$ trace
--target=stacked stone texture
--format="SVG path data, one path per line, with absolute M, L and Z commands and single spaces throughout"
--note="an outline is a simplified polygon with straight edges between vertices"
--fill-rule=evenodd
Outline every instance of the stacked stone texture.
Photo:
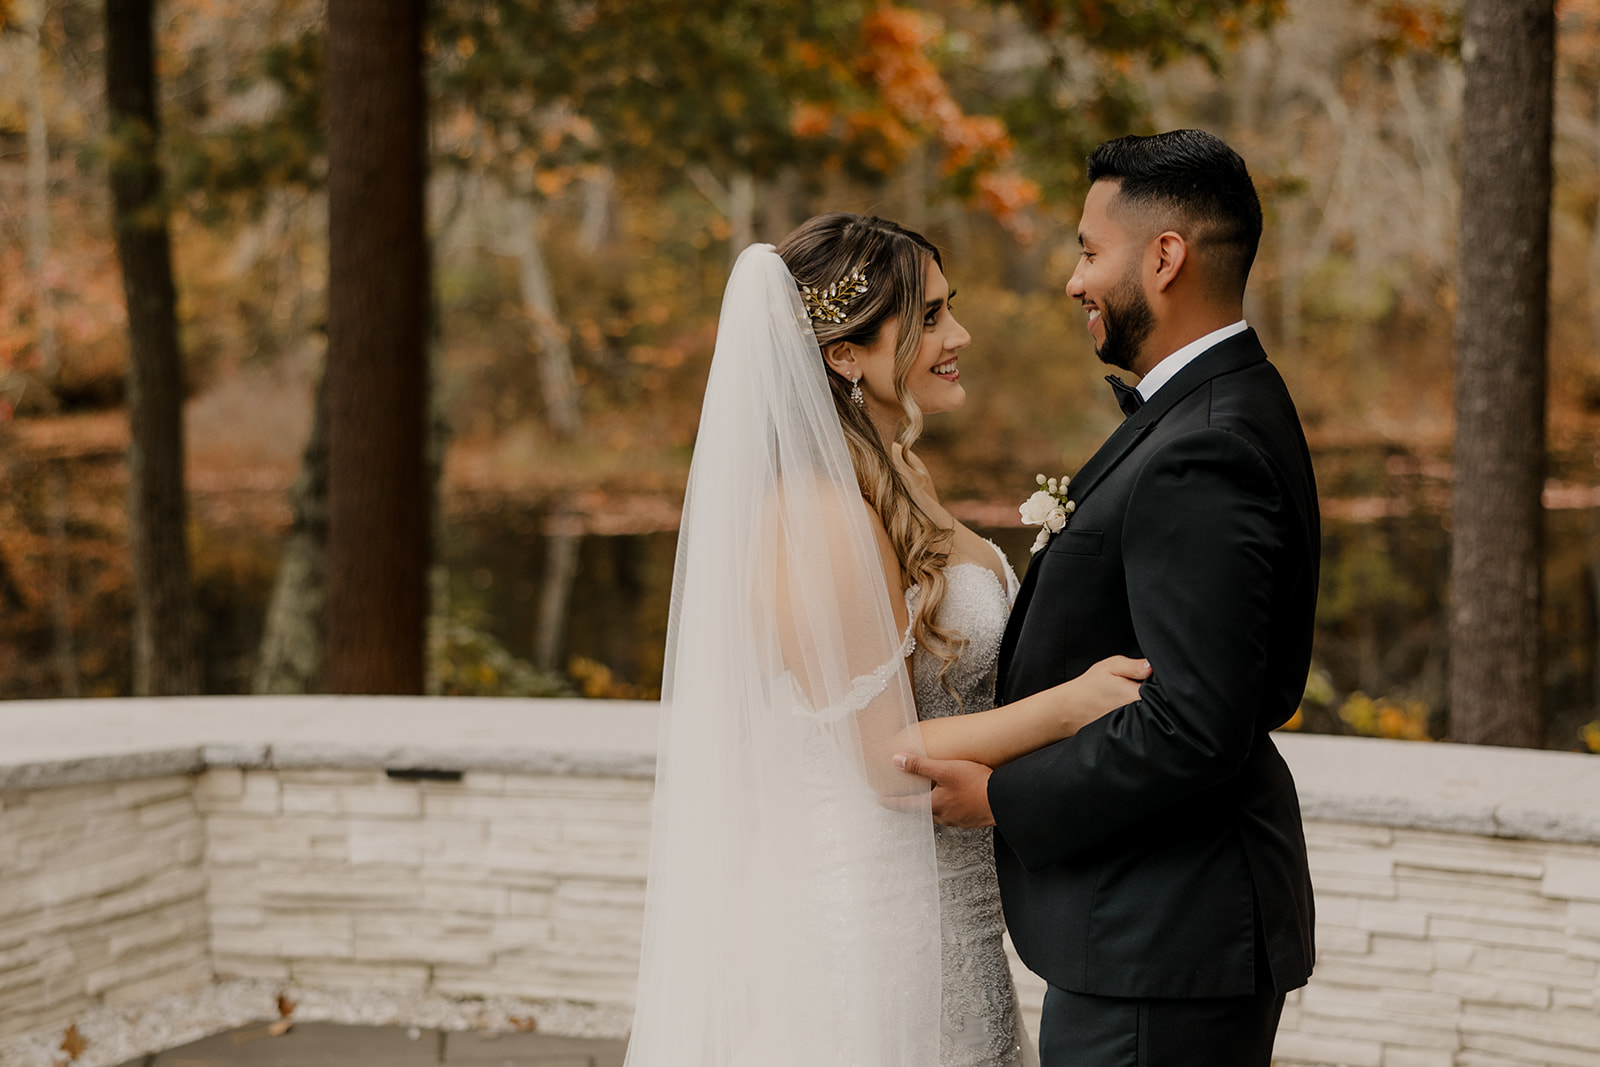
M 1287 1005 L 1276 1049 L 1284 1063 L 1348 1064 L 1352 1067 L 1600 1067 L 1600 847 L 1313 821 L 1306 825 L 1316 896 L 1319 952 L 1313 981 Z
M 390 990 L 401 996 L 508 997 L 606 1006 L 622 1019 L 633 996 L 643 910 L 652 784 L 634 756 L 647 737 L 618 758 L 528 756 L 532 770 L 466 770 L 460 781 L 390 778 L 391 757 L 336 754 L 334 768 L 253 749 L 233 767 L 213 748 L 201 773 L 150 773 L 151 756 L 89 771 L 73 760 L 0 769 L 0 1059 L 19 1036 L 55 1033 L 90 1007 L 172 1001 L 214 980 L 249 980 L 303 990 Z M 1600 764 L 1580 756 L 1298 737 L 1284 746 L 1308 802 L 1306 827 L 1317 899 L 1319 956 L 1313 982 L 1290 998 L 1276 1048 L 1280 1064 L 1379 1067 L 1600 1067 Z M 486 737 L 512 731 L 530 708 L 483 711 L 509 718 L 484 725 Z M 1022 1000 L 1036 1024 L 1041 983 L 1019 969 Z M 406 767 L 429 753 L 421 746 L 406 750 Z
M 211 975 L 206 890 L 204 823 L 194 801 L 192 777 L 171 777 L 0 794 L 0 1044 L 39 1027 L 67 1025 L 75 1014 L 95 1004 L 132 1004 L 207 981 Z
M 207 771 L 196 793 L 210 832 L 212 943 L 217 976 L 276 979 L 309 986 L 425 989 L 465 996 L 501 995 L 610 1002 L 631 1001 L 636 974 L 650 824 L 651 782 L 637 779 L 468 773 L 462 782 L 393 781 L 380 771 L 234 771 Z

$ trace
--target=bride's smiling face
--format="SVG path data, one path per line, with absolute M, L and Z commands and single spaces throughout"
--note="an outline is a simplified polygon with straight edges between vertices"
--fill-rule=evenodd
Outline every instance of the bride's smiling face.
M 969 344 L 972 337 L 956 319 L 950 304 L 954 295 L 938 264 L 930 258 L 925 271 L 920 348 L 907 374 L 906 389 L 924 415 L 957 410 L 965 403 L 966 393 L 960 382 L 958 352 Z M 858 350 L 858 367 L 862 371 L 861 386 L 874 422 L 892 425 L 905 416 L 895 391 L 895 356 L 899 338 L 899 320 L 890 318 L 871 345 Z

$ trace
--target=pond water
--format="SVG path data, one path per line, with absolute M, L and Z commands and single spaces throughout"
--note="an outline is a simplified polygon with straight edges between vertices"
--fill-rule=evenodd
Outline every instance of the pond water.
M 1324 522 L 1323 581 L 1317 616 L 1314 674 L 1304 712 L 1304 728 L 1318 732 L 1373 732 L 1446 736 L 1445 702 L 1448 643 L 1444 609 L 1449 562 L 1447 522 L 1437 511 L 1389 505 L 1394 513 L 1374 518 L 1336 502 Z M 676 540 L 675 532 L 578 537 L 567 548 L 576 556 L 554 649 L 548 643 L 548 577 L 553 553 L 539 514 L 485 514 L 454 524 L 445 548 L 452 576 L 452 597 L 469 599 L 487 627 L 514 653 L 535 660 L 543 638 L 546 664 L 564 668 L 579 659 L 605 665 L 624 695 L 649 695 L 659 689 Z M 1596 532 L 1600 511 L 1575 509 L 1548 511 L 1545 621 L 1547 714 L 1551 747 L 1579 748 L 1581 725 L 1596 718 Z M 978 531 L 998 542 L 1020 573 L 1026 567 L 1033 529 L 990 529 Z M 1386 711 L 1386 729 L 1374 721 Z
M 649 697 L 659 690 L 676 539 L 673 531 L 607 535 L 580 532 L 533 506 L 477 500 L 448 516 L 440 553 L 451 633 L 468 637 L 449 661 L 463 670 L 451 691 L 479 693 L 538 692 L 551 680 L 590 695 Z M 1319 450 L 1315 461 L 1323 503 L 1323 565 L 1313 670 L 1301 727 L 1318 732 L 1376 732 L 1392 736 L 1446 736 L 1449 464 L 1399 448 Z M 1552 457 L 1552 491 L 1547 491 L 1544 632 L 1547 745 L 1563 749 L 1581 747 L 1583 726 L 1600 718 L 1597 696 L 1597 593 L 1600 583 L 1600 456 Z M 221 520 L 210 509 L 193 524 L 197 586 L 203 614 L 207 693 L 248 692 L 283 535 L 271 524 Z M 52 625 L 44 480 L 10 470 L 12 491 L 4 501 L 20 518 L 20 552 L 0 555 L 0 698 L 61 696 Z M 131 593 L 123 531 L 116 522 L 93 525 L 68 526 L 75 600 L 69 615 L 80 694 L 112 697 L 131 691 Z M 105 497 L 94 514 L 116 515 L 122 496 L 110 459 L 72 475 Z M 1023 570 L 1033 534 L 1028 528 L 981 528 Z

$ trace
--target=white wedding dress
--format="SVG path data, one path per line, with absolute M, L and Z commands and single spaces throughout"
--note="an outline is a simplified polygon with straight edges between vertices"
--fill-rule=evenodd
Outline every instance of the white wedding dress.
M 797 283 L 771 245 L 744 251 L 729 277 L 680 527 L 667 641 L 650 860 L 636 1005 L 626 1067 L 1004 1067 L 1028 1061 L 1001 939 L 1002 925 L 988 832 L 934 829 L 926 783 L 894 768 L 893 754 L 921 751 L 916 719 L 957 711 L 920 652 L 910 662 L 921 680 L 914 695 L 906 647 L 816 340 Z M 941 621 L 969 638 L 949 677 L 969 712 L 992 704 L 996 656 L 1011 593 L 983 566 L 951 566 Z
M 901 628 L 811 324 L 796 281 L 770 245 L 744 251 L 728 280 L 680 529 L 666 652 L 651 850 L 636 1005 L 626 1067 L 932 1067 L 939 1062 L 941 1007 L 939 877 L 926 783 L 894 768 L 894 753 L 920 750 Z
M 939 1058 L 940 1067 L 1014 1067 L 1037 1064 L 1037 1055 L 1023 1026 L 1003 940 L 1004 924 L 992 850 L 992 830 L 935 826 L 934 831 L 940 891 L 942 1001 Z M 960 702 L 939 682 L 939 661 L 920 647 L 910 660 L 918 719 L 931 719 L 993 708 L 999 647 L 1019 583 L 1003 553 L 991 542 L 1007 576 L 1004 588 L 992 568 L 971 561 L 954 564 L 946 570 L 947 591 L 939 613 L 940 626 L 961 632 L 967 643 L 944 677 Z M 908 605 L 914 612 L 918 592 L 915 586 L 907 594 Z

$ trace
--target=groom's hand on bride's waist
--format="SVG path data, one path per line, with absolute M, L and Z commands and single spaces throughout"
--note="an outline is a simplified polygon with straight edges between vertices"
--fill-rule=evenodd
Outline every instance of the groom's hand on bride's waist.
M 994 822 L 987 795 L 987 785 L 992 769 L 983 764 L 962 760 L 939 760 L 904 752 L 893 757 L 896 766 L 908 773 L 928 779 L 934 784 L 931 793 L 932 816 L 935 822 L 941 825 L 973 828 L 992 826 Z

